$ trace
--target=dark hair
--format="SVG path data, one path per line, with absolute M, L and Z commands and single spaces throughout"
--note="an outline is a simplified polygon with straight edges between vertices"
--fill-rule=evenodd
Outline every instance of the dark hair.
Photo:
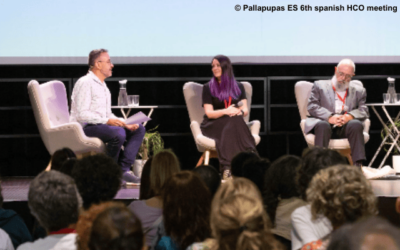
M 117 163 L 110 157 L 104 154 L 96 154 L 96 155 L 83 158 L 76 163 L 73 169 L 72 174 L 83 200 L 83 205 L 84 209 L 88 209 L 93 204 L 99 204 L 100 202 L 109 201 L 113 199 L 119 190 L 121 182 L 121 169 Z
M 306 191 L 310 182 L 313 177 L 319 170 L 324 169 L 331 166 L 339 164 L 347 164 L 347 160 L 336 151 L 329 149 L 322 148 L 318 147 L 314 147 L 304 154 L 302 163 L 298 171 L 296 178 L 296 182 L 300 195 L 303 200 L 307 200 Z
M 96 60 L 100 57 L 101 53 L 104 53 L 109 51 L 105 49 L 94 49 L 96 50 L 92 50 L 89 54 L 88 63 L 90 69 L 92 69 L 94 67 L 95 63 Z
M 193 243 L 203 241 L 210 236 L 210 223 L 211 195 L 205 184 L 200 178 L 199 176 L 190 171 L 182 171 L 171 176 L 165 183 L 162 194 L 163 200 L 163 216 L 166 235 L 171 237 L 176 242 L 180 249 L 185 249 Z
M 122 203 L 118 206 L 114 206 L 107 208 L 97 216 L 93 223 L 90 239 L 88 245 L 90 250 L 141 250 L 144 244 L 144 237 L 140 220 L 124 205 Z
M 231 97 L 235 99 L 241 95 L 241 91 L 234 77 L 232 66 L 229 58 L 223 55 L 216 55 L 212 60 L 216 59 L 220 64 L 222 71 L 221 79 L 221 83 L 218 83 L 217 78 L 213 77 L 210 82 L 210 89 L 211 95 L 217 97 L 220 101 L 227 100 Z
M 75 165 L 78 161 L 78 159 L 74 158 L 70 159 L 69 159 L 63 163 L 63 164 L 59 170 L 61 172 L 67 175 L 72 177 L 72 172 Z
M 208 188 L 211 194 L 212 198 L 220 186 L 221 184 L 221 179 L 218 172 L 213 166 L 209 165 L 202 165 L 193 169 L 193 173 L 194 172 L 200 176 L 200 177 L 204 182 Z
M 393 249 L 393 243 L 396 249 L 400 249 L 400 230 L 387 221 L 387 220 L 377 216 L 370 216 L 372 217 L 365 218 L 353 224 L 347 224 L 334 231 L 333 233 L 327 250 L 334 250 L 338 249 L 343 250 L 350 250 L 373 249 L 386 250 Z M 378 237 L 368 237 L 368 236 L 376 235 Z M 367 249 L 362 247 L 368 245 Z
M 231 164 L 231 172 L 233 176 L 238 177 L 243 177 L 242 167 L 247 160 L 254 159 L 259 159 L 259 156 L 253 152 L 240 152 L 232 159 Z
M 70 225 L 77 222 L 81 203 L 80 197 L 73 179 L 66 175 L 57 171 L 52 170 L 47 172 L 43 172 L 33 179 L 30 184 L 28 196 L 28 204 L 32 214 L 47 231 L 57 231 Z
M 53 170 L 57 170 L 59 171 L 64 163 L 65 162 L 70 159 L 76 159 L 76 154 L 69 148 L 63 148 L 56 151 L 55 151 L 51 158 L 51 169 Z
M 270 166 L 270 162 L 269 159 L 265 158 L 262 158 L 258 159 L 253 159 L 247 160 L 244 164 L 242 170 L 243 174 L 243 178 L 244 177 L 250 180 L 256 185 L 260 192 L 261 193 L 262 193 L 264 185 L 264 177 L 266 172 Z
M 301 158 L 293 155 L 286 155 L 281 157 L 274 161 L 266 172 L 264 180 L 263 201 L 272 224 L 276 224 L 275 223 L 276 210 L 280 199 L 288 199 L 294 197 L 299 197 L 299 193 L 296 185 L 295 178 L 297 170 L 301 163 Z
M 140 188 L 139 199 L 142 200 L 146 200 L 151 198 L 155 195 L 154 194 L 150 187 L 151 186 L 150 181 L 151 164 L 153 158 L 149 158 L 144 165 L 142 171 L 141 177 Z

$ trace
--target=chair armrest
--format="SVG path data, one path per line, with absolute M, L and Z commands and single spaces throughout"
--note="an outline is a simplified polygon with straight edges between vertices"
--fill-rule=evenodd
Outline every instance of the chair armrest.
M 72 122 L 64 124 L 51 127 L 42 137 L 43 140 L 50 154 L 52 154 L 57 150 L 64 147 L 68 147 L 72 150 L 77 154 L 79 154 L 91 151 L 100 152 L 105 152 L 105 146 L 103 142 L 99 138 L 91 137 L 87 137 L 84 133 L 82 126 L 76 122 Z
M 364 122 L 364 128 L 363 132 L 367 133 L 368 135 L 369 131 L 371 122 L 370 119 L 366 119 Z

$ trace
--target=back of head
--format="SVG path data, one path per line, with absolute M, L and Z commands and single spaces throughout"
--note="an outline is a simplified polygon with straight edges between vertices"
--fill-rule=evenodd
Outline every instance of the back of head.
M 53 171 L 43 172 L 33 179 L 30 184 L 28 198 L 28 204 L 32 214 L 47 231 L 57 231 L 77 222 L 81 205 L 81 199 L 73 179 L 65 174 L 52 170 Z
M 273 162 L 265 174 L 263 194 L 263 201 L 267 208 L 267 212 L 273 224 L 275 220 L 276 210 L 277 206 L 280 199 L 288 199 L 294 197 L 300 197 L 296 185 L 295 178 L 297 170 L 301 163 L 301 158 L 293 155 L 286 155 L 279 158 Z
M 193 169 L 193 172 L 199 175 L 200 177 L 204 182 L 208 188 L 210 192 L 212 197 L 214 196 L 219 187 L 220 187 L 221 183 L 220 177 L 218 172 L 213 166 L 207 165 L 202 165 Z
M 144 244 L 144 237 L 140 221 L 125 205 L 121 204 L 107 208 L 99 214 L 93 223 L 90 239 L 88 245 L 90 250 L 141 250 Z
M 297 174 L 297 186 L 301 197 L 306 201 L 306 191 L 308 187 L 309 183 L 313 177 L 319 170 L 324 169 L 331 166 L 339 164 L 347 164 L 347 160 L 336 151 L 328 149 L 316 147 L 311 149 L 303 156 L 303 160 Z
M 238 249 L 250 250 L 267 249 L 276 249 L 279 245 L 273 237 L 268 225 L 267 215 L 265 213 L 261 200 L 254 197 L 243 194 L 238 194 L 236 195 L 232 195 L 220 200 L 217 208 L 213 209 L 213 213 L 211 222 L 213 226 L 213 234 L 216 238 L 219 250 Z
M 154 196 L 150 186 L 150 175 L 152 159 L 154 158 L 150 157 L 146 162 L 143 167 L 141 177 L 140 189 L 139 198 L 141 200 L 145 200 L 150 198 Z
M 166 149 L 159 152 L 154 156 L 151 164 L 150 177 L 150 186 L 155 195 L 160 195 L 162 187 L 167 179 L 174 174 L 180 171 L 180 167 L 178 159 L 172 150 Z
M 260 192 L 262 192 L 264 184 L 264 177 L 266 172 L 270 166 L 270 162 L 269 160 L 264 158 L 265 159 L 253 159 L 247 160 L 244 164 L 242 169 L 243 177 L 244 177 L 252 181 L 258 188 Z
M 347 222 L 353 222 L 365 216 L 370 216 L 377 213 L 376 203 L 377 204 L 376 198 L 368 181 L 364 176 L 361 170 L 357 167 L 346 165 L 337 165 L 322 170 L 314 176 L 307 190 L 307 198 L 311 205 L 311 212 L 314 218 L 321 214 L 327 217 L 331 222 L 335 229 Z
M 372 216 L 371 217 L 365 218 L 355 223 L 345 225 L 333 232 L 330 243 L 327 249 L 332 250 L 340 249 L 343 250 L 400 250 L 400 229 L 394 226 L 386 220 L 380 217 Z
M 65 161 L 59 170 L 61 172 L 69 176 L 72 176 L 72 172 L 75 165 L 78 161 L 78 159 L 74 158 L 70 159 L 69 159 Z
M 244 164 L 247 160 L 254 159 L 259 159 L 259 156 L 252 152 L 240 152 L 232 159 L 231 164 L 231 171 L 233 176 L 236 177 L 243 177 L 242 168 Z
M 200 177 L 191 171 L 182 171 L 171 176 L 165 183 L 162 194 L 163 202 L 163 215 L 166 234 L 176 241 L 178 244 L 180 249 L 185 249 L 191 244 L 195 242 L 203 241 L 210 236 L 210 228 L 209 223 L 210 219 L 211 195 L 207 187 Z
M 113 199 L 119 190 L 121 182 L 121 169 L 115 161 L 109 156 L 102 154 L 96 154 L 96 155 L 83 158 L 76 163 L 72 171 L 72 175 L 75 181 L 83 200 L 83 205 L 84 209 L 88 209 L 93 204 L 99 204 L 100 202 L 109 201 Z
M 74 152 L 69 148 L 63 148 L 58 150 L 52 155 L 51 162 L 51 169 L 54 170 L 60 170 L 62 166 L 67 160 L 72 159 L 76 159 L 76 156 Z

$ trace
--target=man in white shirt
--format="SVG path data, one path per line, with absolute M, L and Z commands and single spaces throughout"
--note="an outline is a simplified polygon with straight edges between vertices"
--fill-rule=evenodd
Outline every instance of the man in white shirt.
M 80 78 L 75 84 L 71 98 L 71 110 L 70 121 L 77 121 L 82 125 L 85 133 L 88 137 L 97 137 L 107 144 L 107 154 L 120 164 L 123 174 L 123 181 L 139 183 L 141 178 L 135 176 L 131 170 L 131 167 L 134 162 L 145 133 L 145 128 L 140 124 L 125 124 L 124 119 L 116 117 L 111 111 L 111 94 L 104 81 L 107 78 L 112 76 L 112 70 L 114 66 L 111 61 L 107 50 L 103 49 L 98 49 L 90 52 L 89 57 L 89 70 L 88 74 Z M 121 152 L 121 145 L 124 145 L 124 151 Z
M 16 250 L 76 250 L 76 237 L 75 224 L 77 223 L 82 203 L 82 201 L 74 181 L 71 177 L 55 170 L 47 171 L 43 172 L 33 179 L 30 184 L 28 196 L 28 204 L 31 213 L 46 230 L 48 235 L 44 238 L 40 238 L 33 242 L 27 242 L 19 246 Z
M 310 115 L 307 119 L 305 125 L 305 133 L 315 133 L 315 146 L 328 147 L 331 138 L 347 138 L 349 142 L 352 153 L 352 159 L 354 164 L 360 166 L 365 159 L 365 149 L 363 131 L 363 122 L 369 115 L 367 106 L 365 105 L 366 99 L 366 91 L 364 87 L 359 85 L 351 80 L 355 72 L 355 63 L 349 59 L 343 59 L 335 68 L 335 74 L 331 80 L 316 81 L 312 89 L 307 108 Z

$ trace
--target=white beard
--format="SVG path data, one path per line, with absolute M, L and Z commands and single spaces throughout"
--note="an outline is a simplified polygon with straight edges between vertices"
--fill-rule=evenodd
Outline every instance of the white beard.
M 349 82 L 344 81 L 344 83 L 341 83 L 337 81 L 336 75 L 334 75 L 332 79 L 332 82 L 336 89 L 336 91 L 344 91 L 349 88 Z

